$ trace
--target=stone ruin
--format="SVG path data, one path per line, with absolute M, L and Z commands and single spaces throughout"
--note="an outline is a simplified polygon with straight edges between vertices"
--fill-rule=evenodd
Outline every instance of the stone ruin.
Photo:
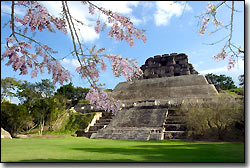
M 182 122 L 181 117 L 186 116 L 182 112 L 178 111 L 178 107 L 185 101 L 191 102 L 193 101 L 206 102 L 214 99 L 218 94 L 218 93 L 213 84 L 209 84 L 205 77 L 194 70 L 193 66 L 188 62 L 188 58 L 186 54 L 178 54 L 174 53 L 169 55 L 157 56 L 147 59 L 146 63 L 140 68 L 144 71 L 142 79 L 129 82 L 122 82 L 117 85 L 110 96 L 117 100 L 120 100 L 122 104 L 121 110 L 114 116 L 109 124 L 95 133 L 91 134 L 91 138 L 117 139 L 130 140 L 161 140 L 169 138 L 183 138 L 186 133 L 185 123 Z
M 148 79 L 153 78 L 168 77 L 177 76 L 194 74 L 198 74 L 198 73 L 190 63 L 188 63 L 188 57 L 186 54 L 182 53 L 178 54 L 177 53 L 173 53 L 171 54 L 157 55 L 153 57 L 148 58 L 145 63 L 145 64 L 141 66 L 141 68 L 143 72 L 143 77 L 140 79 Z

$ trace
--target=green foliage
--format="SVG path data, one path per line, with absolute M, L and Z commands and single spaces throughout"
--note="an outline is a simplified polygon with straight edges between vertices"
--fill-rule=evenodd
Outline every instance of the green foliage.
M 49 97 L 52 97 L 54 92 L 55 87 L 52 82 L 51 82 L 47 79 L 45 79 L 40 82 L 36 82 L 35 84 L 25 81 L 21 83 L 18 87 L 17 95 L 20 101 L 23 102 L 31 102 L 35 100 Z
M 181 111 L 185 112 L 185 116 L 183 119 L 187 125 L 188 131 L 188 135 L 193 138 L 213 138 L 222 140 L 227 139 L 243 139 L 244 135 L 244 106 L 243 102 L 235 100 L 228 96 L 221 94 L 219 98 L 210 103 L 196 103 L 182 104 Z M 235 126 L 238 125 L 238 128 Z
M 88 100 L 80 100 L 79 103 L 82 104 L 89 104 L 91 102 Z
M 76 131 L 80 129 L 85 129 L 92 120 L 95 114 L 96 113 L 81 114 L 83 113 L 73 113 L 69 118 L 69 119 L 65 127 L 65 130 L 74 131 Z
M 1 99 L 4 100 L 4 98 L 8 98 L 7 97 L 11 98 L 15 96 L 16 96 L 15 89 L 20 85 L 21 81 L 11 77 L 7 77 L 3 79 L 1 79 Z
M 244 96 L 244 88 L 236 88 L 234 89 L 226 90 L 227 93 L 228 91 L 228 93 L 233 95 L 237 97 L 241 97 Z
M 42 82 L 37 82 L 35 83 L 35 87 L 36 91 L 42 95 L 42 97 L 49 97 L 53 96 L 53 94 L 55 90 L 55 85 L 48 79 L 42 79 Z
M 106 89 L 103 91 L 108 92 L 112 92 L 114 90 L 110 89 Z
M 211 74 L 206 74 L 206 76 L 205 74 L 206 78 L 210 79 L 213 84 L 223 90 L 227 90 L 237 88 L 234 83 L 231 77 L 223 75 L 218 75 L 210 73 Z
M 9 132 L 10 132 L 11 135 L 27 130 L 29 127 L 33 126 L 32 117 L 30 116 L 28 111 L 25 105 L 20 105 L 12 104 L 9 102 L 5 101 L 1 103 L 1 127 L 2 127 Z
M 73 97 L 74 87 L 71 82 L 69 84 L 61 86 L 58 90 L 57 88 L 56 95 L 61 94 L 59 95 L 64 95 L 67 99 L 71 99 Z
M 69 84 L 61 86 L 58 90 L 57 88 L 56 95 L 63 95 L 68 99 L 85 99 L 86 94 L 88 93 L 90 89 L 86 88 L 78 87 L 75 88 L 72 84 L 71 81 Z

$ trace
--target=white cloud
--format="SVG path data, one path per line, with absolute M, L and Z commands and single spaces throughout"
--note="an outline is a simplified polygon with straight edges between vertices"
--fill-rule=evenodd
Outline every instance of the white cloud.
M 133 16 L 128 17 L 130 18 L 131 22 L 133 22 L 133 24 L 137 26 L 138 25 L 145 23 L 145 20 L 142 20 L 137 18 Z
M 144 9 L 150 9 L 154 7 L 154 3 L 153 2 L 149 2 L 145 1 L 147 2 L 143 2 L 139 3 L 143 6 Z
M 11 4 L 7 4 L 3 2 L 1 2 L 1 13 L 2 11 L 4 15 L 6 13 L 11 14 Z M 19 15 L 24 16 L 25 14 L 25 10 L 19 7 L 20 6 L 15 6 L 14 11 L 16 15 Z
M 223 67 L 210 69 L 199 71 L 199 73 L 204 74 L 204 75 L 210 73 L 218 73 L 227 72 L 228 70 L 226 66 Z
M 93 15 L 89 14 L 88 6 L 87 5 L 83 5 L 82 3 L 78 1 L 79 2 L 68 2 L 68 4 L 70 11 L 71 15 L 76 19 L 82 21 L 85 25 L 83 26 L 78 23 L 74 22 L 80 29 L 80 31 L 77 29 L 80 33 L 80 37 L 83 42 L 88 42 L 92 43 L 96 40 L 99 39 L 100 35 L 96 33 L 94 29 L 95 22 L 99 17 L 102 21 L 106 21 L 107 17 L 103 14 L 99 14 L 99 12 L 97 12 Z M 137 7 L 139 3 L 140 2 L 134 1 L 95 1 L 94 4 L 98 6 L 102 7 L 108 10 L 122 14 L 131 14 L 133 10 L 132 7 Z M 61 2 L 55 1 L 41 1 L 40 3 L 44 4 L 47 8 L 54 16 L 58 16 L 58 15 L 62 10 L 62 6 Z M 142 21 L 133 17 L 134 21 L 139 24 Z M 69 29 L 68 32 L 70 32 Z
M 80 66 L 80 64 L 77 59 L 73 58 L 75 59 L 71 59 L 63 58 L 65 59 L 61 60 L 61 63 L 62 65 L 72 67 L 72 66 L 75 67 L 75 68 Z
M 96 33 L 94 29 L 94 26 L 90 26 L 95 24 L 95 22 L 93 21 L 96 16 L 90 16 L 90 14 L 88 12 L 88 8 L 80 2 L 68 2 L 68 4 L 70 11 L 71 15 L 76 19 L 82 21 L 85 25 L 83 26 L 78 23 L 75 21 L 73 22 L 77 25 L 78 25 L 77 31 L 80 32 L 80 37 L 83 42 L 93 42 L 98 39 L 99 39 L 99 34 Z M 62 6 L 61 2 L 57 1 L 43 1 L 39 2 L 41 3 L 46 6 L 46 7 L 51 14 L 55 16 L 59 16 L 59 14 L 62 10 Z M 70 31 L 68 28 L 68 34 L 70 37 Z M 79 27 L 80 31 L 78 29 Z
M 110 10 L 114 12 L 118 12 L 120 14 L 128 14 L 132 13 L 133 9 L 131 8 L 132 6 L 137 7 L 139 3 L 138 1 L 97 1 L 93 2 L 93 3 L 106 9 L 106 10 Z
M 79 67 L 80 65 L 79 61 L 76 59 L 72 59 L 72 65 L 76 67 Z
M 204 70 L 199 71 L 199 73 L 204 74 L 211 73 L 215 73 L 219 74 L 224 73 L 243 73 L 244 71 L 244 62 L 243 60 L 239 60 L 238 63 L 235 64 L 234 68 L 233 68 L 229 70 L 228 70 L 227 66 L 216 68 Z
M 155 21 L 156 26 L 167 25 L 169 24 L 170 20 L 173 16 L 179 17 L 185 11 L 191 11 L 192 9 L 187 3 L 183 2 L 177 3 L 179 2 L 167 1 L 160 1 L 156 2 L 157 11 L 156 12 L 154 15 Z

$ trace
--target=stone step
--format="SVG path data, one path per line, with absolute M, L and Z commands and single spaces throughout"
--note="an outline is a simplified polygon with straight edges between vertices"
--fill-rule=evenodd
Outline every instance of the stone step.
M 182 112 L 175 110 L 168 110 L 168 116 L 185 116 L 185 114 L 186 113 Z
M 98 120 L 97 119 L 96 123 L 109 122 L 113 119 L 104 119 L 102 118 Z
M 107 125 L 111 122 L 103 122 L 99 123 L 95 123 L 95 126 L 102 126 Z
M 77 137 L 88 137 L 89 138 L 92 134 L 94 132 L 86 132 L 82 130 L 78 130 L 77 132 L 76 130 Z
M 164 139 L 184 139 L 186 136 L 186 131 L 165 131 L 164 134 Z
M 182 121 L 169 120 L 165 122 L 164 125 L 169 124 L 184 124 L 184 122 Z
M 103 125 L 93 125 L 95 126 L 91 126 L 89 129 L 89 131 L 97 131 L 105 126 Z
M 132 140 L 149 140 L 150 134 L 150 130 L 141 130 L 130 128 L 126 128 L 124 129 L 110 129 L 104 130 L 106 129 L 100 130 L 99 130 L 97 135 L 94 137 L 90 137 L 93 138 L 98 138 L 111 139 L 115 139 Z
M 166 131 L 184 131 L 188 129 L 186 127 L 185 124 L 165 124 L 164 126 Z

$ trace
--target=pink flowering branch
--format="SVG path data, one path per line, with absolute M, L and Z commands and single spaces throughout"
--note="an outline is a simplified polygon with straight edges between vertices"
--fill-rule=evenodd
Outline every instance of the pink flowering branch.
M 201 28 L 200 26 L 199 34 L 202 35 L 205 33 L 209 23 L 210 19 L 211 21 L 211 17 L 213 18 L 213 22 L 215 26 L 216 26 L 216 30 L 212 32 L 207 33 L 210 34 L 212 34 L 220 30 L 224 29 L 228 29 L 229 26 L 230 28 L 229 35 L 228 35 L 216 42 L 208 44 L 210 45 L 214 45 L 225 40 L 226 40 L 226 42 L 222 49 L 220 53 L 213 57 L 218 61 L 223 60 L 228 56 L 228 70 L 229 70 L 234 67 L 235 62 L 236 63 L 235 59 L 239 57 L 245 58 L 240 54 L 244 54 L 244 50 L 241 49 L 241 47 L 238 47 L 232 43 L 233 32 L 233 28 L 234 12 L 240 12 L 236 10 L 235 11 L 234 5 L 235 5 L 233 0 L 232 3 L 232 7 L 228 6 L 228 5 L 225 0 L 217 5 L 215 5 L 212 3 L 207 3 L 207 8 L 206 6 L 207 11 L 200 16 L 199 17 L 202 21 Z M 218 8 L 222 6 L 223 5 L 224 5 L 228 7 L 231 11 L 231 17 L 229 25 L 223 26 L 223 23 L 217 20 L 216 15 Z M 217 28 L 219 25 L 220 27 L 221 28 Z
M 89 12 L 90 14 L 94 14 L 94 9 L 96 9 L 100 11 L 105 15 L 108 17 L 108 23 L 113 23 L 109 32 L 108 35 L 113 38 L 114 36 L 116 40 L 124 40 L 132 46 L 134 46 L 134 40 L 132 35 L 133 35 L 137 38 L 143 40 L 143 42 L 146 42 L 146 37 L 144 33 L 145 32 L 144 30 L 140 30 L 134 27 L 132 22 L 131 22 L 129 18 L 125 17 L 111 11 L 97 6 L 93 3 L 89 1 L 83 1 L 81 2 L 85 5 L 89 4 Z M 99 20 L 97 20 L 95 28 L 96 32 L 99 33 L 101 29 L 100 26 L 101 25 Z
M 53 82 L 54 84 L 58 82 L 62 85 L 64 81 L 72 80 L 70 74 L 60 63 L 51 53 L 55 53 L 52 49 L 45 44 L 44 45 L 32 38 L 26 35 L 25 35 L 29 27 L 31 32 L 33 32 L 37 30 L 41 32 L 46 28 L 51 32 L 55 32 L 52 27 L 52 25 L 65 34 L 67 34 L 66 23 L 69 29 L 74 49 L 71 54 L 76 56 L 80 66 L 75 69 L 80 74 L 82 78 L 87 79 L 93 89 L 88 93 L 87 98 L 91 103 L 99 108 L 116 113 L 120 108 L 119 102 L 110 98 L 107 93 L 98 88 L 97 82 L 99 81 L 99 76 L 100 72 L 99 67 L 104 71 L 106 70 L 107 66 L 104 59 L 106 59 L 112 63 L 113 74 L 117 77 L 122 75 L 129 81 L 134 80 L 143 74 L 135 60 L 123 58 L 121 56 L 112 54 L 102 54 L 105 50 L 104 48 L 98 49 L 94 46 L 90 51 L 87 47 L 88 54 L 83 49 L 83 45 L 80 40 L 74 21 L 83 25 L 84 23 L 73 18 L 68 7 L 67 1 L 62 1 L 63 13 L 63 17 L 60 18 L 52 16 L 45 7 L 36 1 L 19 1 L 16 3 L 12 0 L 12 5 L 10 27 L 12 31 L 10 35 L 6 40 L 7 45 L 6 50 L 2 55 L 1 59 L 9 58 L 9 60 L 6 65 L 12 65 L 14 71 L 20 70 L 20 74 L 24 75 L 28 73 L 28 68 L 33 69 L 31 72 L 31 78 L 36 77 L 39 71 L 43 74 L 44 68 L 48 68 L 48 73 L 52 73 Z M 98 11 L 104 14 L 108 17 L 108 23 L 113 23 L 113 24 L 109 32 L 109 37 L 115 37 L 117 41 L 125 39 L 132 47 L 134 45 L 133 36 L 146 42 L 146 37 L 143 30 L 135 28 L 129 18 L 120 15 L 99 7 L 90 2 L 83 2 L 83 4 L 88 4 L 88 10 L 91 15 Z M 15 5 L 24 6 L 27 10 L 23 18 L 15 17 L 14 9 Z M 98 19 L 94 28 L 96 33 L 100 33 L 105 28 L 106 22 L 102 23 Z M 36 53 L 32 53 L 28 50 L 32 49 L 32 43 L 35 44 Z M 19 41 L 18 37 L 21 37 L 30 41 L 31 42 Z M 40 55 L 44 60 L 40 63 L 37 58 Z M 16 26 L 16 22 L 20 22 L 22 26 Z M 24 27 L 23 32 L 19 27 Z

